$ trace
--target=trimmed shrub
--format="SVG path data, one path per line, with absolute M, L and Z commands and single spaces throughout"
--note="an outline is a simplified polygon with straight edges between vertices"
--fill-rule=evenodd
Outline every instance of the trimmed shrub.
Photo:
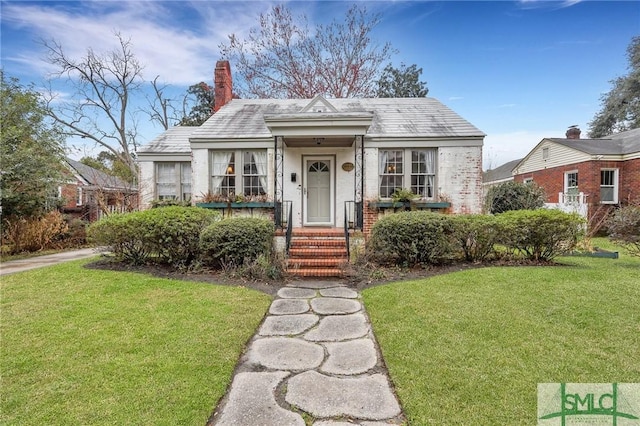
M 88 235 L 95 244 L 109 246 L 118 258 L 128 263 L 139 264 L 146 262 L 154 257 L 161 263 L 166 263 L 178 268 L 187 267 L 199 256 L 199 235 L 204 228 L 219 218 L 219 213 L 202 208 L 171 206 L 162 208 L 122 214 L 111 215 L 91 225 L 88 231 Z
M 509 181 L 497 185 L 491 186 L 488 190 L 485 199 L 485 208 L 488 213 L 497 214 L 513 210 L 532 210 L 542 208 L 546 200 L 546 196 L 543 188 L 533 183 L 522 183 L 513 181 Z
M 454 237 L 463 254 L 466 261 L 473 262 L 484 261 L 494 250 L 494 246 L 498 239 L 499 234 L 496 217 L 489 215 L 455 215 L 448 218 L 452 221 L 454 232 Z
M 210 225 L 200 234 L 200 251 L 205 264 L 216 267 L 233 265 L 240 266 L 248 262 L 253 262 L 261 255 L 265 255 L 267 259 L 271 254 L 275 229 L 273 222 L 269 219 L 248 217 L 230 217 Z
M 615 212 L 607 222 L 607 228 L 610 238 L 626 247 L 632 255 L 640 256 L 640 205 L 630 205 L 621 208 Z
M 151 201 L 151 207 L 154 208 L 169 207 L 174 206 L 187 207 L 191 207 L 191 200 L 183 201 L 172 199 L 167 199 L 165 200 L 155 200 Z
M 497 219 L 500 241 L 509 249 L 522 254 L 529 260 L 542 261 L 548 261 L 562 254 L 572 251 L 576 246 L 579 239 L 584 234 L 585 220 L 576 213 L 569 214 L 555 209 L 539 209 L 537 210 L 524 210 L 510 211 L 497 215 Z
M 453 227 L 449 216 L 425 211 L 411 211 L 385 216 L 374 224 L 367 247 L 368 256 L 376 262 L 381 263 L 411 266 L 422 264 L 437 264 L 444 263 L 452 259 L 455 252 Z
M 90 225 L 87 231 L 87 237 L 90 243 L 101 246 L 107 246 L 117 259 L 124 262 L 136 265 L 146 263 L 151 255 L 151 248 L 145 237 L 148 232 L 142 226 L 145 222 L 141 216 L 143 212 L 111 214 Z

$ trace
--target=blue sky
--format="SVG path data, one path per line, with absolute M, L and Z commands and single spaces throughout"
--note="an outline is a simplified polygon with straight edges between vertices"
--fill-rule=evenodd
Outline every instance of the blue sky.
M 640 35 L 640 1 L 559 1 L 527 0 L 523 1 L 365 1 L 367 8 L 382 15 L 382 21 L 374 30 L 373 37 L 379 44 L 389 41 L 398 52 L 392 59 L 394 64 L 416 64 L 423 69 L 422 80 L 427 82 L 430 96 L 437 98 L 485 132 L 484 165 L 486 169 L 523 156 L 544 137 L 563 137 L 568 125 L 579 125 L 586 137 L 588 123 L 599 109 L 601 95 L 610 90 L 610 80 L 627 73 L 626 49 L 633 36 Z M 216 60 L 220 59 L 219 44 L 231 33 L 244 34 L 257 23 L 258 13 L 267 11 L 276 2 L 168 1 L 1 1 L 1 63 L 6 74 L 38 85 L 51 70 L 43 60 L 44 52 L 38 40 L 57 39 L 71 56 L 79 56 L 90 47 L 97 51 L 111 48 L 116 39 L 112 36 L 114 29 L 131 38 L 134 52 L 145 66 L 144 75 L 149 80 L 158 75 L 176 94 L 183 93 L 189 85 L 201 81 L 211 82 Z M 287 3 L 294 13 L 305 13 L 311 23 L 340 19 L 351 2 L 293 1 Z M 139 129 L 142 143 L 151 140 L 161 132 L 161 128 L 142 124 Z

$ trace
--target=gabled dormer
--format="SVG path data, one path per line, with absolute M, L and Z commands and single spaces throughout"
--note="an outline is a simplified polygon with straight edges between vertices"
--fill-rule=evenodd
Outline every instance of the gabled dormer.
M 299 113 L 317 112 L 322 113 L 326 113 L 330 112 L 333 113 L 337 113 L 338 111 L 330 102 L 321 95 L 316 95 Z

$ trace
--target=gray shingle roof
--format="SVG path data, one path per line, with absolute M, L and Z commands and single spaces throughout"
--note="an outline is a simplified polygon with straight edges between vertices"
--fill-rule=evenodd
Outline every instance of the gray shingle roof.
M 614 134 L 604 138 L 594 139 L 575 139 L 553 138 L 547 138 L 550 140 L 561 145 L 592 155 L 622 155 L 640 152 L 640 128 Z
M 199 127 L 196 126 L 175 126 L 170 128 L 142 147 L 138 148 L 137 153 L 190 153 L 191 151 L 189 140 L 189 136 Z
M 327 99 L 340 113 L 373 112 L 373 121 L 367 133 L 368 137 L 484 137 L 484 133 L 456 113 L 434 98 L 392 98 L 350 99 Z M 191 139 L 231 139 L 254 138 L 270 138 L 271 134 L 264 121 L 264 115 L 291 114 L 298 114 L 310 103 L 311 99 L 233 99 L 191 134 Z M 320 111 L 318 114 L 336 115 L 335 112 L 324 113 Z
M 70 167 L 91 186 L 95 186 L 104 189 L 125 189 L 129 190 L 133 187 L 119 178 L 96 169 L 74 160 L 67 158 L 66 160 Z
M 483 173 L 483 182 L 487 183 L 492 182 L 504 180 L 513 177 L 512 171 L 522 159 L 516 159 L 518 160 L 513 160 L 495 168 L 487 171 Z

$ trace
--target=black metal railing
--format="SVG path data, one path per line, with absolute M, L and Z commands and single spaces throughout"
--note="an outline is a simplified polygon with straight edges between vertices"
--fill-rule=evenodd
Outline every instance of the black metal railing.
M 363 208 L 362 202 L 346 201 L 345 204 L 345 218 L 348 225 L 349 229 L 362 230 L 363 226 Z
M 354 203 L 352 202 L 347 201 L 346 203 L 345 201 L 344 214 L 344 231 L 346 247 L 347 257 L 347 261 L 351 260 L 350 259 L 350 251 L 349 230 L 349 218 L 348 211 L 349 203 Z

